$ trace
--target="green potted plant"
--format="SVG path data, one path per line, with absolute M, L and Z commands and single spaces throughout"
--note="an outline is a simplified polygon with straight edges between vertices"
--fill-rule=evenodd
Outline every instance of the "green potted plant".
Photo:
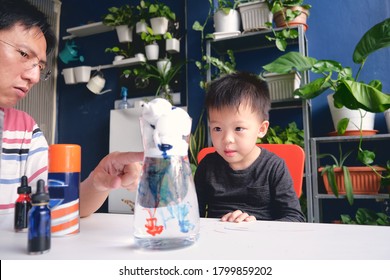
M 267 36 L 268 40 L 274 41 L 277 48 L 282 51 L 285 51 L 287 44 L 287 39 L 294 39 L 298 38 L 298 31 L 290 27 L 298 25 L 303 25 L 305 31 L 308 28 L 307 23 L 307 19 L 309 15 L 309 10 L 311 9 L 311 5 L 307 4 L 304 4 L 304 0 L 266 0 L 269 8 L 273 15 L 273 21 L 276 27 L 283 28 L 282 30 L 274 30 L 272 22 L 267 22 L 266 25 L 273 30 L 273 36 Z
M 179 62 L 175 64 L 170 60 L 166 58 L 167 61 L 160 66 L 156 66 L 150 63 L 142 63 L 140 67 L 133 69 L 127 69 L 123 71 L 123 75 L 127 77 L 132 75 L 138 78 L 136 79 L 141 79 L 143 84 L 148 84 L 150 79 L 158 82 L 158 86 L 156 90 L 156 95 L 166 99 L 173 104 L 171 87 L 170 85 L 173 80 L 177 75 L 185 64 L 184 62 Z
M 168 24 L 170 20 L 175 22 L 176 18 L 176 14 L 172 11 L 170 7 L 161 2 L 157 1 L 153 2 L 155 3 L 150 4 L 149 9 L 150 24 L 155 34 L 163 35 L 164 34 L 168 31 Z
M 134 7 L 127 4 L 119 7 L 111 7 L 107 10 L 110 12 L 103 16 L 103 24 L 108 26 L 112 26 L 116 28 L 116 31 L 118 36 L 119 42 L 132 42 L 132 36 L 133 28 L 136 22 L 135 9 Z
M 262 29 L 266 29 L 269 27 L 265 24 L 268 22 L 272 22 L 272 14 L 269 8 L 268 3 L 264 0 L 241 0 L 237 7 L 240 14 L 241 21 L 242 25 L 243 32 L 248 32 L 257 31 Z
M 267 71 L 279 73 L 288 73 L 295 70 L 300 72 L 309 71 L 318 74 L 322 74 L 322 76 L 295 90 L 294 94 L 306 99 L 311 99 L 320 95 L 330 89 L 334 91 L 333 99 L 335 107 L 339 108 L 344 107 L 354 110 L 362 110 L 375 113 L 382 112 L 390 108 L 390 95 L 382 92 L 382 83 L 378 80 L 374 80 L 368 83 L 363 82 L 358 80 L 363 67 L 369 55 L 380 49 L 390 46 L 390 17 L 369 29 L 362 37 L 356 46 L 353 55 L 353 61 L 360 65 L 359 69 L 355 77 L 353 77 L 351 68 L 342 66 L 339 62 L 331 60 L 318 60 L 314 58 L 304 56 L 296 52 L 290 52 L 280 57 L 263 67 Z M 358 146 L 358 160 L 369 167 L 373 162 L 375 158 L 375 154 L 370 151 L 362 149 L 362 130 L 360 126 L 360 140 Z M 349 121 L 343 121 L 339 126 L 337 131 L 343 134 L 345 131 Z
M 146 32 L 147 30 L 146 28 L 149 26 L 148 23 L 150 17 L 149 12 L 150 2 L 148 1 L 141 0 L 137 6 L 136 7 L 137 14 L 136 15 L 137 22 L 136 23 L 136 32 L 137 34 L 141 34 L 142 32 Z
M 214 7 L 213 1 L 209 0 L 210 6 L 215 11 L 213 16 L 215 32 L 218 33 L 231 33 L 240 34 L 240 16 L 236 6 L 241 2 L 236 0 L 217 0 L 218 7 Z
M 158 40 L 162 40 L 163 36 L 159 34 L 155 34 L 152 28 L 151 27 L 147 27 L 147 31 L 141 33 L 141 38 L 145 43 L 145 53 L 148 60 L 157 60 L 159 55 L 159 46 L 157 43 Z
M 123 59 L 131 57 L 133 54 L 133 49 L 130 43 L 127 44 L 127 49 L 122 48 L 118 46 L 115 46 L 110 48 L 106 48 L 105 51 L 107 53 L 113 53 L 115 56 L 115 60 L 119 60 L 120 59 L 119 57 L 121 57 L 121 59 Z

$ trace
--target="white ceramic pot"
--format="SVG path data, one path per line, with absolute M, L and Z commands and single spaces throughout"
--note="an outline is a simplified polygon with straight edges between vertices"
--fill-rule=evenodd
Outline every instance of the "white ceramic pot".
M 367 112 L 363 110 L 360 110 L 362 112 L 364 117 L 362 119 L 359 110 L 352 110 L 345 107 L 340 108 L 336 108 L 334 105 L 333 94 L 329 94 L 327 97 L 328 103 L 331 113 L 335 131 L 337 131 L 337 125 L 340 120 L 344 118 L 349 118 L 349 123 L 346 130 L 349 131 L 353 131 L 360 130 L 360 125 L 362 121 L 361 129 L 367 131 L 374 130 L 375 113 Z
M 143 32 L 147 32 L 147 30 L 148 24 L 144 21 L 140 21 L 136 23 L 136 32 L 137 34 L 141 34 Z
M 180 51 L 180 41 L 178 39 L 174 38 L 170 39 L 166 39 L 166 52 L 171 53 L 179 53 Z
M 159 48 L 158 44 L 150 44 L 145 46 L 145 53 L 148 60 L 157 60 L 159 55 Z
M 171 61 L 167 59 L 163 59 L 156 62 L 158 70 L 162 73 L 166 73 L 170 70 L 171 66 Z
M 151 27 L 155 35 L 162 35 L 166 33 L 168 29 L 168 19 L 164 17 L 154 17 L 156 18 L 151 18 L 150 21 Z
M 133 27 L 129 27 L 128 25 L 122 25 L 120 26 L 116 26 L 116 30 L 119 42 L 123 43 L 128 42 L 132 42 L 133 38 Z
M 240 31 L 240 16 L 238 11 L 236 10 L 231 9 L 229 13 L 230 14 L 226 14 L 221 10 L 217 11 L 213 16 L 215 32 L 235 32 Z
M 80 67 L 75 67 L 74 70 L 75 79 L 77 83 L 86 83 L 89 81 L 91 73 L 91 66 L 78 66 Z
M 76 82 L 74 73 L 74 69 L 72 68 L 67 68 L 62 70 L 62 74 L 64 77 L 65 84 L 75 84 Z

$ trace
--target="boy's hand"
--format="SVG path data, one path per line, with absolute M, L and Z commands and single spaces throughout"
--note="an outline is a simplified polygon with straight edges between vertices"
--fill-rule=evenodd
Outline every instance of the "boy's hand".
M 256 221 L 256 218 L 253 216 L 251 216 L 247 213 L 243 212 L 240 210 L 235 210 L 234 212 L 230 212 L 224 215 L 221 219 L 221 221 L 226 222 L 234 222 L 238 223 L 241 222 L 245 222 Z

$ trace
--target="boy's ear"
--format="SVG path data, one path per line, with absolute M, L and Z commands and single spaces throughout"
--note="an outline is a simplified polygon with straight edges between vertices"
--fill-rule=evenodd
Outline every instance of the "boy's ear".
M 263 121 L 260 126 L 259 128 L 258 135 L 259 138 L 263 138 L 266 134 L 268 130 L 269 125 L 269 121 Z

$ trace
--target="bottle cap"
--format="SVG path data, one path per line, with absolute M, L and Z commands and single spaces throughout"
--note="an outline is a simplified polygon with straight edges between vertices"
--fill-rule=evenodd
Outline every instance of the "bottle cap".
M 21 179 L 21 184 L 17 189 L 17 193 L 20 194 L 30 194 L 31 192 L 31 186 L 28 186 L 28 180 L 27 176 L 22 176 Z
M 49 195 L 46 191 L 45 188 L 45 184 L 44 180 L 40 179 L 37 183 L 37 188 L 36 193 L 31 196 L 31 200 L 32 204 L 44 203 L 48 203 L 50 199 Z

